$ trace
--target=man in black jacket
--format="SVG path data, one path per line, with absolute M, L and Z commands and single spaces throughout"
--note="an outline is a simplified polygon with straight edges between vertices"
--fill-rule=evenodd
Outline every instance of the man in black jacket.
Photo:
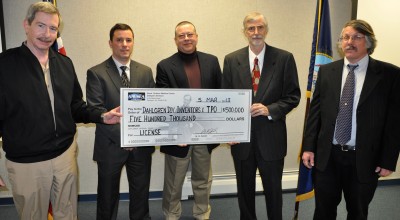
M 305 166 L 309 168 L 315 166 L 314 173 L 315 205 L 314 219 L 336 219 L 338 205 L 341 201 L 343 192 L 346 203 L 346 208 L 348 212 L 347 219 L 367 219 L 369 204 L 373 198 L 378 182 L 378 178 L 388 176 L 395 170 L 399 154 L 399 127 L 400 119 L 398 111 L 400 107 L 400 68 L 391 64 L 370 58 L 376 46 L 376 39 L 372 27 L 366 22 L 362 20 L 352 20 L 344 25 L 338 45 L 345 58 L 320 67 L 307 121 L 303 147 L 302 159 Z
M 121 115 L 118 108 L 106 113 L 98 109 L 88 107 L 82 99 L 82 91 L 75 72 L 72 61 L 68 58 L 49 49 L 57 37 L 58 28 L 60 23 L 60 15 L 58 10 L 52 3 L 38 2 L 30 6 L 24 21 L 24 27 L 27 39 L 20 47 L 9 49 L 0 55 L 0 120 L 2 128 L 3 142 L 9 179 L 12 187 L 14 202 L 21 219 L 47 219 L 49 200 L 51 201 L 54 219 L 77 219 L 77 183 L 76 142 L 74 138 L 77 122 L 101 122 L 109 124 L 114 124 L 118 122 Z
M 219 144 L 211 144 L 207 145 L 173 146 L 161 146 L 161 152 L 165 153 L 165 168 L 163 198 L 163 211 L 166 219 L 169 220 L 179 219 L 182 211 L 180 201 L 183 183 L 189 163 L 192 162 L 192 171 L 191 175 L 192 187 L 194 194 L 194 200 L 193 215 L 195 219 L 208 219 L 211 211 L 209 203 L 209 196 L 211 188 L 212 177 L 211 168 L 211 151 Z M 163 88 L 186 88 L 209 89 L 219 89 L 221 80 L 221 72 L 217 57 L 197 51 L 196 48 L 198 37 L 196 30 L 193 24 L 187 21 L 183 21 L 176 26 L 175 33 L 175 42 L 178 48 L 178 52 L 160 62 L 157 66 L 156 87 Z

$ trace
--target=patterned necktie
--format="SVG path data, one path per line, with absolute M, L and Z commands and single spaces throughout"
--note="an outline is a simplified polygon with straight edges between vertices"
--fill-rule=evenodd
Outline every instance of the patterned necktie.
M 125 66 L 121 66 L 120 68 L 122 71 L 121 78 L 122 84 L 124 88 L 128 88 L 130 87 L 130 83 L 126 73 L 125 70 L 128 68 Z
M 252 83 L 253 87 L 254 95 L 255 96 L 258 89 L 258 87 L 260 76 L 260 70 L 258 64 L 258 60 L 257 56 L 254 60 L 254 66 L 252 72 Z
M 339 145 L 344 145 L 351 139 L 352 121 L 353 103 L 354 99 L 355 81 L 355 76 L 354 71 L 359 65 L 352 65 L 348 65 L 349 72 L 346 79 L 343 89 L 340 101 L 339 112 L 337 117 L 336 126 L 335 137 Z

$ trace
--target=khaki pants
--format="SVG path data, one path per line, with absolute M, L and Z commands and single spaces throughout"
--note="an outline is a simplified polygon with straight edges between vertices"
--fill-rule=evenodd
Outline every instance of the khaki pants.
M 188 154 L 185 158 L 180 158 L 168 155 L 165 155 L 165 168 L 164 185 L 162 206 L 165 219 L 170 220 L 178 220 L 180 217 L 182 212 L 181 205 L 182 187 L 190 161 L 191 161 L 192 165 L 191 179 L 194 198 L 193 215 L 195 219 L 203 220 L 204 219 L 209 219 L 211 208 L 209 204 L 209 198 L 212 180 L 211 161 L 211 156 L 206 145 L 197 145 L 195 146 L 187 146 L 190 147 Z
M 14 202 L 18 213 L 21 220 L 47 220 L 49 201 L 52 203 L 53 216 L 54 220 L 73 220 L 77 219 L 77 181 L 78 177 L 77 173 L 76 152 L 76 141 L 74 141 L 67 151 L 53 159 L 45 161 L 33 163 L 15 163 L 6 159 L 6 164 L 9 175 L 9 179 L 12 187 Z

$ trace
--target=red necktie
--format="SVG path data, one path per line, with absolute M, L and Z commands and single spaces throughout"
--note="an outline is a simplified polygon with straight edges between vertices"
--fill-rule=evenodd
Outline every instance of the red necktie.
M 254 60 L 254 67 L 252 71 L 252 82 L 254 94 L 255 97 L 257 91 L 260 77 L 260 70 L 258 64 L 258 59 L 257 56 Z

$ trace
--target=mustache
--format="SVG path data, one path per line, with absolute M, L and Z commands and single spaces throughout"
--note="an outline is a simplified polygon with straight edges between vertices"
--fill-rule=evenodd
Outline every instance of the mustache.
M 37 39 L 43 42 L 48 42 L 49 43 L 54 41 L 54 40 L 50 38 L 40 37 Z
M 356 50 L 357 48 L 351 45 L 349 45 L 345 47 L 345 50 Z
M 263 39 L 263 36 L 261 35 L 254 35 L 250 38 L 255 39 Z

